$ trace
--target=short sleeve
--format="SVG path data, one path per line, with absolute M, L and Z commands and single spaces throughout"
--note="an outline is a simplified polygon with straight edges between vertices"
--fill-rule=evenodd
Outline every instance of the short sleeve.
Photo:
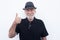
M 18 34 L 20 32 L 19 28 L 19 24 L 17 24 L 16 27 L 15 32 Z
M 42 30 L 41 37 L 45 37 L 48 36 L 48 33 L 46 29 L 43 21 L 41 22 L 42 28 Z

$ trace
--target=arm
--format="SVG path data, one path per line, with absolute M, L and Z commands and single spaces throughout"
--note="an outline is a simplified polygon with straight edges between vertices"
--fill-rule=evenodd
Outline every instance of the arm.
M 19 15 L 17 13 L 14 21 L 9 31 L 9 35 L 8 33 L 9 38 L 12 38 L 16 36 L 16 34 L 15 30 L 18 23 L 21 23 L 21 19 L 17 16 Z
M 46 37 L 42 37 L 42 40 L 47 40 L 47 38 Z
M 43 40 L 47 40 L 47 38 L 46 38 L 48 35 L 48 33 L 45 27 L 45 25 L 43 21 L 40 22 L 43 24 L 41 24 L 43 28 L 42 27 L 43 30 L 41 35 L 41 39 Z
M 16 23 L 14 21 L 9 31 L 9 38 L 11 38 L 15 37 L 16 33 L 15 31 L 16 27 Z

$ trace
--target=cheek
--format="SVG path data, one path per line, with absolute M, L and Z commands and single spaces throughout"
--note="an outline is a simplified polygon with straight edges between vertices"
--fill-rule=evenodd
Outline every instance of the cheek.
M 30 14 L 34 15 L 36 13 L 34 11 Z
M 27 15 L 29 15 L 29 13 L 27 12 L 24 13 Z

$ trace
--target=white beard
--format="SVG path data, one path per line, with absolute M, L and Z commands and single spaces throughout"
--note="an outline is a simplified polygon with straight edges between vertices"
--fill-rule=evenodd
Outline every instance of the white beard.
M 34 15 L 32 16 L 27 16 L 27 18 L 29 21 L 33 21 L 34 17 Z

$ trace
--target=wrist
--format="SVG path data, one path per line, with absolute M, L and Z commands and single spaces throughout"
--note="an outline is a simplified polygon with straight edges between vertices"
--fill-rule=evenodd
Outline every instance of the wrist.
M 17 25 L 16 21 L 14 21 L 13 24 Z

